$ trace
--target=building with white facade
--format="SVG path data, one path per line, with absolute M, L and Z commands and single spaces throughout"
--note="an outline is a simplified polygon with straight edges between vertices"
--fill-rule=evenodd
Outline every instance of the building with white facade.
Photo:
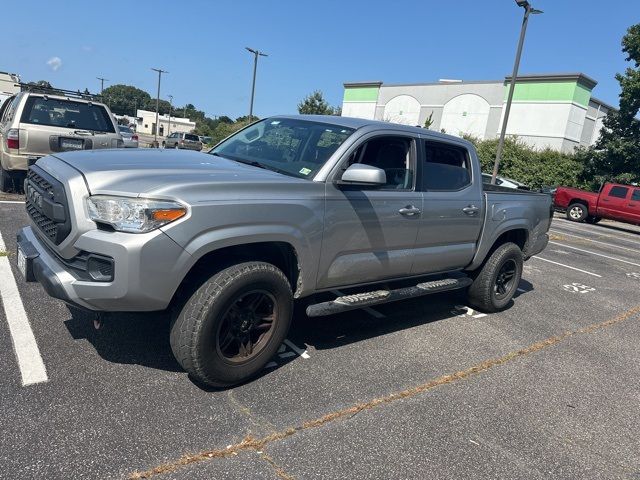
M 159 115 L 158 120 L 159 127 L 158 132 L 158 136 L 166 136 L 174 132 L 178 132 L 191 133 L 196 127 L 196 123 L 192 121 L 188 118 L 171 116 L 167 115 Z M 156 114 L 155 112 L 138 109 L 136 117 L 128 117 L 135 130 L 139 133 L 151 135 L 155 135 L 156 123 Z
M 343 116 L 374 119 L 421 126 L 431 117 L 431 129 L 455 135 L 470 134 L 482 139 L 496 138 L 500 133 L 508 91 L 510 76 L 503 80 L 478 81 L 442 80 L 436 83 L 388 84 L 381 82 L 361 82 L 345 83 L 342 111 Z M 516 136 L 528 144 L 540 148 L 548 147 L 570 153 L 577 146 L 590 146 L 597 140 L 603 119 L 613 107 L 593 97 L 591 93 L 597 82 L 582 73 L 520 75 L 517 79 L 506 135 Z

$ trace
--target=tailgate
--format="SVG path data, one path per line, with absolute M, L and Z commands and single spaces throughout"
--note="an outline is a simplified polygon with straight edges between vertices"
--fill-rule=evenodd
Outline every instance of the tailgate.
M 104 106 L 85 102 L 80 102 L 69 99 L 59 99 L 36 96 L 27 99 L 21 116 L 19 128 L 20 142 L 20 154 L 36 156 L 40 156 L 55 152 L 104 148 L 116 148 L 121 137 L 116 131 L 111 117 Z

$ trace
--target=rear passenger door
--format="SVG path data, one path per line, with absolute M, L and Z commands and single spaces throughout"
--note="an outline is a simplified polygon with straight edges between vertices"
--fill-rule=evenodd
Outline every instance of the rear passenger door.
M 477 159 L 471 157 L 472 153 L 463 143 L 426 139 L 422 138 L 421 143 L 419 162 L 420 187 L 423 195 L 423 207 L 414 255 L 412 274 L 431 273 L 465 267 L 472 261 L 484 219 L 484 204 L 481 175 Z
M 640 225 L 640 189 L 633 187 L 630 199 L 627 205 L 627 216 L 631 222 L 635 223 Z
M 629 203 L 627 200 L 631 190 L 629 187 L 617 185 L 606 185 L 600 196 L 599 205 L 599 211 L 602 216 L 615 219 L 631 221 L 627 212 L 628 208 L 627 204 Z

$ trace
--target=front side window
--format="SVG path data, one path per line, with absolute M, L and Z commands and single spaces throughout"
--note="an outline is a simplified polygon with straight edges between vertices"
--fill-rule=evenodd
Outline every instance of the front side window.
M 277 171 L 283 174 L 306 179 L 312 178 L 339 146 L 353 133 L 354 129 L 323 123 L 298 119 L 274 118 L 260 121 L 242 130 L 223 142 L 209 153 L 215 155 Z
M 385 136 L 369 140 L 358 147 L 350 156 L 345 169 L 350 165 L 358 163 L 373 166 L 384 170 L 386 175 L 386 184 L 378 188 L 388 190 L 407 190 L 413 188 L 415 166 L 412 160 L 412 150 L 413 140 L 409 138 L 400 136 Z
M 424 145 L 425 149 L 425 156 L 422 170 L 423 188 L 427 191 L 455 191 L 460 190 L 471 184 L 471 164 L 467 150 L 465 148 L 456 146 L 441 142 L 426 141 Z
M 21 123 L 86 130 L 109 133 L 115 133 L 114 127 L 109 115 L 104 106 L 63 99 L 54 99 L 46 97 L 31 96 L 27 100 L 21 118 Z
M 626 198 L 628 192 L 628 188 L 626 187 L 619 186 L 615 186 L 611 188 L 608 197 L 622 198 L 622 199 Z
M 631 200 L 634 201 L 640 201 L 640 190 L 638 189 L 634 189 L 632 195 Z

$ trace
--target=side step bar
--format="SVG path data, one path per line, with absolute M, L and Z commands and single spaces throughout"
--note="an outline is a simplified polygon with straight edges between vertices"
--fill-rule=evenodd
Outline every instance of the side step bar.
M 352 310 L 421 296 L 469 287 L 472 283 L 471 279 L 467 277 L 455 279 L 451 278 L 420 283 L 414 286 L 390 290 L 380 290 L 343 296 L 339 297 L 334 300 L 320 303 L 308 306 L 306 310 L 307 317 L 317 317 L 330 315 Z

